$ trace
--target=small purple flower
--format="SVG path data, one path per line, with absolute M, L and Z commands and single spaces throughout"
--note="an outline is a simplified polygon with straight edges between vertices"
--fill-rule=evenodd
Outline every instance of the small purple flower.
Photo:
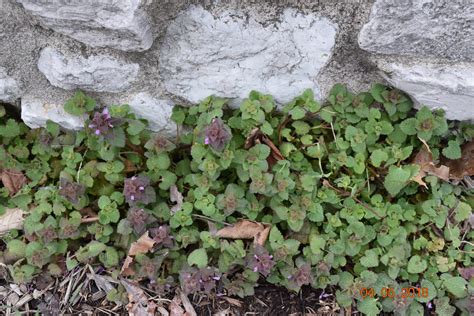
M 273 256 L 269 254 L 267 250 L 263 246 L 257 245 L 254 250 L 254 254 L 250 258 L 248 261 L 248 266 L 252 271 L 261 273 L 262 275 L 267 276 L 271 271 L 275 263 L 273 260 Z
M 78 203 L 81 196 L 84 195 L 85 191 L 85 187 L 82 185 L 78 183 L 69 180 L 65 178 L 61 178 L 60 180 L 59 191 L 59 195 L 63 196 L 64 197 L 69 201 L 74 204 Z
M 430 311 L 433 307 L 433 306 L 431 302 L 429 302 L 427 303 L 427 307 Z
M 212 148 L 217 151 L 222 151 L 225 147 L 231 138 L 232 134 L 230 128 L 224 124 L 222 120 L 218 118 L 214 118 L 209 126 L 205 130 L 205 144 L 210 146 Z
M 114 126 L 114 119 L 111 117 L 107 108 L 103 108 L 105 109 L 101 112 L 95 112 L 93 117 L 89 125 L 89 128 L 93 130 L 95 135 L 103 135 L 103 136 L 107 135 Z
M 181 282 L 183 290 L 187 294 L 199 292 L 204 292 L 209 294 L 212 290 L 216 288 L 218 281 L 222 278 L 218 272 L 215 268 L 208 267 L 199 269 L 193 267 L 188 271 L 181 272 Z
M 143 175 L 135 176 L 124 180 L 124 191 L 123 193 L 127 201 L 130 205 L 134 205 L 138 203 L 147 204 L 155 202 L 156 198 L 156 194 L 154 189 L 150 186 L 150 182 L 149 178 Z

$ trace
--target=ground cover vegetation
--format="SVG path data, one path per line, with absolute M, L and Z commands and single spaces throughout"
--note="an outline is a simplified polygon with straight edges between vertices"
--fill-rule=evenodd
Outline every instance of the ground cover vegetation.
M 297 292 L 304 284 L 332 292 L 341 308 L 353 306 L 363 313 L 375 316 L 382 311 L 421 316 L 427 309 L 445 315 L 473 313 L 473 190 L 465 178 L 474 174 L 473 126 L 466 123 L 448 122 L 441 113 L 424 107 L 417 111 L 413 109 L 411 100 L 399 91 L 377 84 L 370 91 L 354 94 L 341 85 L 334 86 L 327 100 L 320 105 L 310 89 L 278 109 L 271 96 L 252 91 L 238 108 L 230 107 L 225 99 L 212 96 L 191 107 L 174 107 L 172 118 L 177 124 L 177 138 L 168 139 L 147 129 L 147 122 L 134 116 L 127 105 L 101 105 L 80 91 L 65 104 L 65 111 L 85 118 L 85 129 L 73 133 L 48 120 L 46 128 L 32 129 L 8 116 L 0 105 L 0 214 L 20 219 L 21 225 L 3 223 L 2 259 L 16 283 L 28 282 L 41 273 L 58 277 L 82 264 L 101 265 L 112 279 L 129 279 L 162 294 L 179 286 L 184 293 L 245 296 L 252 295 L 259 277 Z M 108 300 L 127 302 L 127 287 L 120 285 L 108 290 Z

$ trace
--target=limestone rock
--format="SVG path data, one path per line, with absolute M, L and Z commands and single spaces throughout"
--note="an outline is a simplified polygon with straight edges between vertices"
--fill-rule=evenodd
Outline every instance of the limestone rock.
M 17 81 L 8 75 L 6 71 L 3 67 L 0 67 L 0 101 L 5 102 L 13 102 L 20 97 L 21 91 L 20 87 Z
M 48 47 L 42 50 L 38 63 L 38 68 L 46 77 L 52 85 L 68 90 L 80 89 L 88 91 L 103 92 L 118 92 L 126 90 L 137 77 L 139 69 L 139 65 L 118 60 L 111 57 L 103 55 L 93 56 L 86 58 L 79 56 L 70 57 L 52 48 Z
M 16 0 L 22 4 L 27 11 L 38 19 L 42 25 L 55 31 L 68 36 L 94 47 L 108 47 L 126 51 L 142 51 L 150 48 L 154 40 L 151 28 L 150 18 L 143 9 L 145 0 L 79 1 L 58 1 Z
M 26 96 L 21 99 L 21 117 L 25 124 L 32 128 L 37 128 L 45 126 L 48 119 L 59 124 L 65 128 L 73 130 L 79 130 L 83 128 L 85 120 L 80 117 L 71 115 L 65 112 L 62 103 L 52 103 L 43 101 L 32 96 Z
M 286 9 L 278 23 L 264 26 L 251 17 L 247 18 L 242 16 L 237 12 L 228 11 L 216 17 L 201 7 L 192 6 L 181 14 L 169 25 L 160 54 L 160 66 L 164 84 L 167 91 L 195 103 L 212 94 L 224 97 L 239 99 L 245 98 L 251 90 L 272 94 L 278 102 L 287 102 L 307 88 L 312 88 L 318 96 L 320 91 L 315 77 L 331 56 L 338 27 L 327 19 L 314 14 L 302 15 L 291 9 Z
M 438 57 L 447 58 L 451 60 L 474 60 L 474 6 L 471 1 L 449 0 L 434 1 L 418 0 L 403 1 L 385 0 L 377 0 L 373 6 L 369 22 L 363 27 L 359 35 L 359 44 L 361 48 L 375 53 L 403 55 Z
M 446 117 L 450 119 L 465 120 L 474 120 L 474 63 L 468 63 L 447 64 L 441 63 L 437 64 L 417 61 L 419 62 L 391 63 L 384 62 L 378 66 L 385 71 L 385 76 L 388 82 L 394 86 L 406 92 L 420 105 L 424 105 L 434 108 L 443 108 L 446 112 Z
M 176 135 L 176 124 L 171 119 L 173 104 L 172 100 L 156 98 L 146 92 L 142 92 L 133 96 L 129 102 L 130 108 L 137 116 L 148 120 L 150 129 L 163 134 L 168 137 Z

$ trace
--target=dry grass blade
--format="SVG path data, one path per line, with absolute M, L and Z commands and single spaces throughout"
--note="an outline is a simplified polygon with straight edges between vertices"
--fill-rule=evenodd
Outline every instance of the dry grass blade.
M 20 209 L 18 208 L 14 208 L 12 209 L 7 209 L 5 213 L 1 216 L 0 217 L 0 235 L 14 229 L 22 229 L 24 220 L 23 216 L 24 212 Z
M 241 220 L 235 224 L 231 226 L 225 227 L 219 230 L 216 234 L 217 236 L 222 238 L 237 239 L 254 239 L 255 243 L 263 246 L 267 240 L 269 232 L 271 227 L 270 225 L 252 221 L 248 220 Z
M 186 312 L 186 316 L 197 316 L 197 315 L 191 303 L 186 295 L 182 292 L 179 292 L 181 300 Z

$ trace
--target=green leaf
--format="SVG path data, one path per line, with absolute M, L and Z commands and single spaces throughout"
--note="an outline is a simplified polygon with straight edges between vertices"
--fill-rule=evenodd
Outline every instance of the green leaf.
M 0 125 L 0 136 L 2 136 L 8 138 L 12 138 L 17 136 L 20 135 L 20 128 L 19 123 L 12 119 L 8 119 L 5 125 L 3 126 Z
M 460 277 L 455 277 L 451 276 L 444 280 L 443 285 L 447 290 L 449 292 L 458 298 L 462 298 L 466 296 L 467 294 L 467 282 L 464 278 Z
M 428 292 L 427 291 L 428 296 L 426 297 L 415 297 L 416 300 L 423 303 L 426 303 L 434 299 L 437 295 L 437 290 L 434 284 L 430 281 L 426 279 L 423 279 L 420 284 L 420 288 L 427 288 Z
M 376 251 L 371 249 L 365 251 L 365 255 L 360 259 L 360 263 L 364 266 L 368 268 L 377 267 L 379 264 L 378 256 Z
M 199 268 L 203 268 L 207 266 L 208 262 L 208 258 L 206 250 L 203 248 L 199 248 L 190 253 L 187 259 L 188 264 L 191 265 L 195 265 L 199 267 Z
M 396 196 L 407 184 L 411 177 L 411 172 L 400 167 L 390 166 L 389 172 L 384 181 L 384 185 L 385 189 L 389 192 L 391 196 Z
M 459 202 L 459 203 L 455 209 L 454 211 L 455 215 L 454 217 L 457 222 L 461 222 L 469 218 L 471 214 L 472 209 L 470 205 L 466 203 L 462 202 Z
M 127 129 L 127 133 L 132 136 L 140 134 L 146 127 L 146 124 L 145 124 L 139 120 L 134 120 L 130 121 Z
M 296 107 L 289 111 L 289 115 L 291 115 L 292 119 L 295 120 L 299 120 L 305 117 L 306 113 L 306 112 L 303 108 L 296 106 L 298 107 Z
M 309 239 L 311 252 L 314 254 L 318 254 L 321 253 L 324 248 L 326 244 L 326 242 L 324 238 L 322 238 L 322 236 L 315 234 L 311 234 Z
M 308 210 L 307 216 L 310 221 L 315 222 L 322 222 L 324 219 L 324 212 L 322 207 L 321 204 L 317 203 L 319 204 L 315 204 L 311 206 Z
M 407 271 L 412 274 L 417 274 L 421 273 L 427 269 L 427 264 L 426 260 L 417 255 L 410 257 L 409 263 L 408 261 Z
M 20 240 L 14 239 L 15 240 L 10 240 L 7 244 L 8 251 L 15 256 L 20 258 L 25 256 L 26 244 Z
M 410 118 L 405 120 L 400 124 L 400 130 L 401 128 L 402 132 L 408 135 L 413 135 L 417 134 L 416 125 L 417 127 L 417 120 L 414 118 Z
M 461 157 L 461 148 L 459 142 L 455 140 L 450 140 L 447 147 L 443 148 L 442 152 L 444 156 L 448 158 L 453 160 L 456 159 L 460 159 Z
M 369 297 L 367 297 L 363 299 L 359 301 L 358 300 L 357 307 L 358 311 L 366 315 L 372 316 L 379 315 L 381 309 L 379 308 L 379 304 L 375 298 Z
M 94 109 L 96 104 L 95 100 L 85 95 L 82 91 L 79 91 L 75 93 L 75 94 L 72 98 L 65 102 L 64 109 L 67 113 L 74 115 L 79 116 L 85 113 Z
M 96 241 L 92 241 L 88 246 L 88 253 L 89 257 L 95 257 L 97 256 L 105 250 L 106 250 L 107 246 L 104 244 Z
M 381 163 L 388 160 L 388 155 L 385 151 L 380 149 L 377 149 L 373 151 L 370 157 L 373 166 L 377 167 L 377 168 L 381 166 Z

